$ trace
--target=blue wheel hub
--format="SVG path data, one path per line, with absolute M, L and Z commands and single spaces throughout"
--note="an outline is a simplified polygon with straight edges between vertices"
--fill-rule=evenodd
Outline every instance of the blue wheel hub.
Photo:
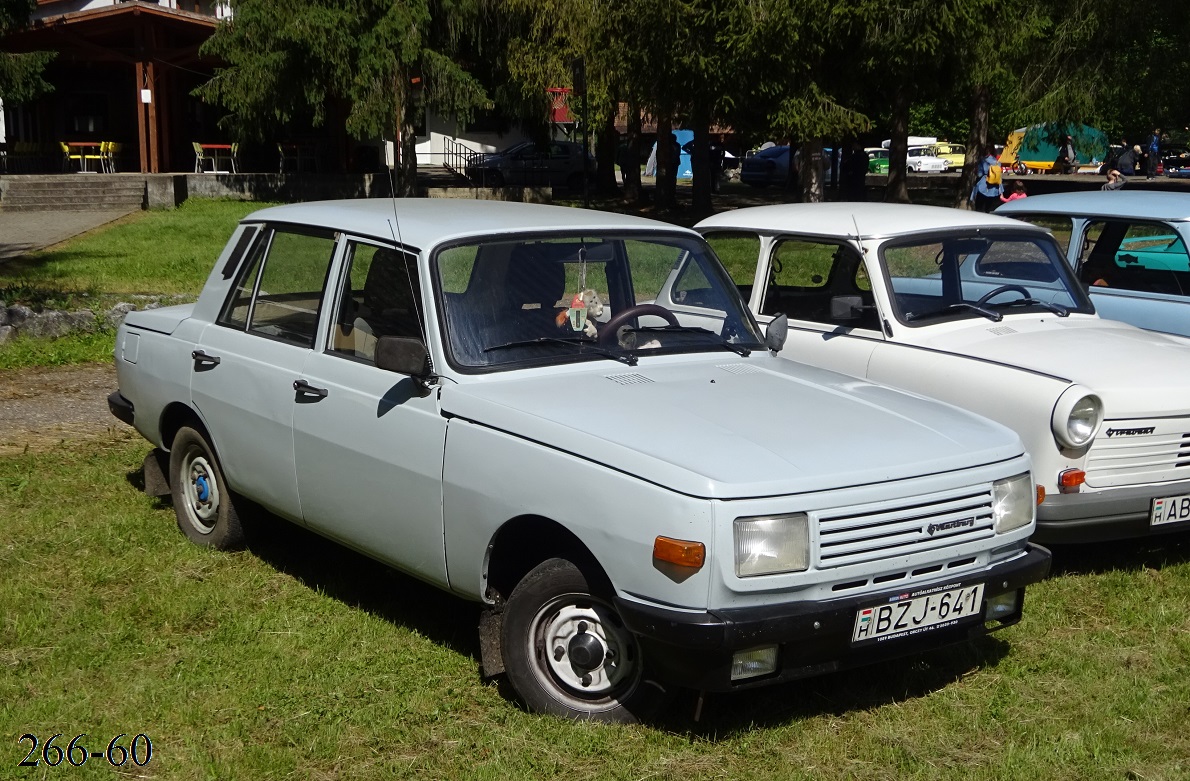
M 207 502 L 210 496 L 210 489 L 206 475 L 200 475 L 195 478 L 195 484 L 197 491 L 197 497 L 200 501 Z

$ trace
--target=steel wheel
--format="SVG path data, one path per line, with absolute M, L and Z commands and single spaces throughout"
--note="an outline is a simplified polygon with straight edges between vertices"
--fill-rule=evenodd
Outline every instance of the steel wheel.
M 221 549 L 230 549 L 243 546 L 244 536 L 232 495 L 226 484 L 222 470 L 212 448 L 201 432 L 189 427 L 184 427 L 178 431 L 172 444 L 170 458 L 170 487 L 179 529 L 192 541 L 200 545 Z
M 636 637 L 625 627 L 610 600 L 593 593 L 586 576 L 572 563 L 562 559 L 549 559 L 530 572 L 514 589 L 505 607 L 502 625 L 502 644 L 508 681 L 529 710 L 572 718 L 628 723 L 653 714 L 668 696 L 665 687 L 648 677 L 646 660 Z

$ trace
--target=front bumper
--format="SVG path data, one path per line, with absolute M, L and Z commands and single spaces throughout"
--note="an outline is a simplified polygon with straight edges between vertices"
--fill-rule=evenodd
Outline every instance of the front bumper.
M 1049 495 L 1038 508 L 1037 530 L 1031 539 L 1046 543 L 1088 543 L 1190 530 L 1190 522 L 1171 523 L 1153 526 L 1149 523 L 1153 499 L 1190 494 L 1190 480 L 1173 483 L 1109 489 L 1094 493 L 1061 494 Z
M 1023 555 L 953 583 L 957 586 L 984 582 L 984 599 L 1015 591 L 1020 592 L 1016 612 L 990 628 L 981 620 L 973 620 L 921 634 L 853 648 L 850 641 L 858 610 L 895 599 L 901 592 L 896 590 L 840 599 L 691 613 L 616 599 L 617 607 L 627 627 L 638 636 L 657 673 L 676 684 L 707 691 L 724 691 L 761 686 L 867 664 L 977 638 L 1020 620 L 1024 586 L 1043 580 L 1050 570 L 1050 552 L 1031 543 Z M 770 675 L 734 682 L 729 679 L 733 652 L 774 644 L 779 645 L 777 671 Z M 945 581 L 913 587 L 916 592 L 949 583 Z

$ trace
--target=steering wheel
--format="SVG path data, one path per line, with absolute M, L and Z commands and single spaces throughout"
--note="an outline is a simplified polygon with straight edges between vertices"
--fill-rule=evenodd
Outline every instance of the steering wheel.
M 998 287 L 988 292 L 977 301 L 977 305 L 983 306 L 990 300 L 996 296 L 1005 292 L 1016 292 L 1021 294 L 1023 298 L 1031 298 L 1031 295 L 1027 289 L 1020 285 L 1012 284 L 1006 284 Z
M 677 318 L 672 312 L 665 308 L 655 304 L 646 303 L 633 306 L 616 313 L 605 323 L 598 326 L 599 333 L 598 342 L 605 345 L 613 344 L 617 339 L 619 329 L 633 319 L 643 316 L 655 316 L 664 320 L 670 325 L 675 326 L 679 325 Z

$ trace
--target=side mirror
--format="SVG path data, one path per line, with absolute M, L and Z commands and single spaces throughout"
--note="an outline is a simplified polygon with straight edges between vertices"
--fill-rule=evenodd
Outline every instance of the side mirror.
M 838 295 L 832 297 L 830 301 L 830 316 L 832 321 L 843 321 L 859 319 L 862 315 L 863 309 L 862 297 L 856 295 Z
M 375 360 L 377 367 L 384 370 L 407 375 L 424 384 L 430 377 L 431 373 L 429 368 L 428 351 L 425 345 L 421 340 L 414 338 L 387 336 L 381 336 L 376 343 Z
M 769 350 L 775 352 L 779 352 L 782 348 L 788 336 L 788 317 L 784 314 L 779 314 L 770 322 L 766 328 L 765 337 L 765 343 Z

